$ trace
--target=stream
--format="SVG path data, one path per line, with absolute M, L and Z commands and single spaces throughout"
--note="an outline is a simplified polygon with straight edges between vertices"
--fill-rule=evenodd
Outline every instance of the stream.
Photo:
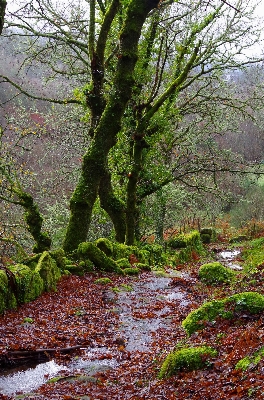
M 127 351 L 139 351 L 146 352 L 150 351 L 150 343 L 153 339 L 153 336 L 158 329 L 171 329 L 172 325 L 171 318 L 172 310 L 170 306 L 172 303 L 178 307 L 184 309 L 189 303 L 188 296 L 188 292 L 181 287 L 173 287 L 169 285 L 173 277 L 180 277 L 191 279 L 188 275 L 177 272 L 179 271 L 168 270 L 166 276 L 156 276 L 153 274 L 146 280 L 142 281 L 138 280 L 132 281 L 132 291 L 120 291 L 112 310 L 119 315 L 119 328 L 118 332 L 113 332 L 113 336 L 117 336 L 117 340 L 124 345 Z M 0 372 L 0 394 L 10 395 L 30 393 L 38 388 L 50 379 L 61 375 L 66 372 L 73 375 L 81 372 L 91 378 L 98 372 L 114 368 L 119 365 L 120 361 L 109 354 L 109 358 L 104 356 L 111 352 L 111 348 L 101 347 L 95 347 L 93 348 L 84 348 L 82 357 L 74 359 L 66 366 L 57 364 L 54 360 L 40 364 L 30 368 L 28 367 Z M 224 264 L 234 269 L 243 269 L 239 264 L 232 264 L 232 259 L 237 257 L 239 250 L 229 251 L 222 252 L 217 255 L 217 259 Z M 154 304 L 155 309 L 155 313 L 151 313 L 151 308 Z

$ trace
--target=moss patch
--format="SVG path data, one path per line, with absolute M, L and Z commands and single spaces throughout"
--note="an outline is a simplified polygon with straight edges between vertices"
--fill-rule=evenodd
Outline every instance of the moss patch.
M 209 360 L 217 355 L 217 351 L 211 347 L 205 346 L 190 348 L 186 348 L 173 352 L 168 355 L 163 363 L 159 375 L 160 379 L 167 378 L 171 376 L 176 374 L 182 370 L 186 370 L 190 371 L 200 369 L 206 366 Z
M 204 264 L 200 267 L 199 272 L 199 277 L 201 281 L 208 285 L 213 285 L 230 282 L 235 275 L 234 272 L 222 265 L 222 264 L 218 262 L 214 262 L 212 263 Z
M 104 278 L 98 278 L 97 281 L 96 279 L 94 283 L 97 284 L 106 285 L 112 283 L 112 280 L 111 279 L 107 277 L 102 277 Z
M 31 301 L 37 298 L 44 290 L 44 282 L 40 275 L 38 271 L 32 271 L 28 266 L 21 264 L 16 265 L 8 267 L 13 273 L 15 277 L 17 284 L 17 299 L 19 303 L 26 303 Z
M 245 371 L 251 366 L 256 366 L 264 357 L 264 347 L 262 347 L 262 348 L 255 352 L 250 356 L 248 356 L 242 359 L 236 364 L 235 369 L 241 369 L 244 371 Z
M 44 284 L 44 290 L 47 291 L 56 290 L 56 285 L 61 276 L 61 274 L 60 270 L 57 266 L 56 262 L 50 255 L 48 251 L 44 251 L 41 256 L 36 267 L 35 272 L 39 274 L 43 280 Z
M 139 270 L 138 268 L 134 268 L 130 267 L 132 268 L 125 268 L 123 271 L 125 275 L 137 275 L 139 274 Z
M 122 270 L 114 260 L 106 256 L 106 254 L 97 247 L 94 243 L 90 242 L 82 242 L 78 247 L 78 254 L 81 259 L 84 260 L 88 259 L 93 262 L 93 263 L 97 269 L 109 272 L 115 272 L 121 274 L 122 274 Z
M 245 312 L 245 311 L 254 314 L 258 313 L 264 310 L 264 296 L 256 292 L 245 292 L 237 294 L 228 297 L 222 300 L 208 302 L 204 304 L 196 310 L 192 311 L 185 319 L 182 323 L 183 327 L 189 335 L 196 331 L 203 329 L 208 321 L 214 321 L 218 318 L 233 318 L 236 313 Z

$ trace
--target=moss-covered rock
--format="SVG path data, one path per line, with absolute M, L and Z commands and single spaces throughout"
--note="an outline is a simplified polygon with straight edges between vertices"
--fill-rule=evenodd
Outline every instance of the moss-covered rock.
M 102 251 L 104 252 L 106 256 L 111 257 L 112 257 L 113 253 L 113 244 L 109 239 L 105 238 L 99 238 L 99 239 L 95 241 L 95 245 Z
M 131 265 L 127 258 L 123 258 L 116 261 L 116 262 L 120 268 L 124 269 L 126 268 L 130 268 L 131 266 Z
M 235 273 L 231 270 L 222 265 L 220 262 L 214 262 L 210 263 L 204 264 L 200 267 L 199 272 L 199 277 L 201 281 L 208 285 L 213 285 L 230 282 L 235 275 Z
M 78 246 L 78 250 L 77 250 L 79 257 L 83 260 L 89 259 L 89 260 L 93 262 L 93 263 L 97 269 L 109 272 L 115 272 L 121 274 L 122 274 L 122 270 L 114 260 L 106 256 L 106 254 L 97 247 L 94 243 L 90 242 L 83 242 Z
M 63 249 L 62 248 L 58 248 L 58 249 L 51 251 L 49 251 L 49 252 L 51 256 L 56 262 L 57 265 L 62 271 L 65 267 L 65 253 Z
M 5 271 L 0 269 L 0 314 L 2 314 L 5 309 L 12 308 L 16 308 L 17 304 L 17 301 L 12 289 L 9 283 L 9 280 L 7 275 Z
M 96 279 L 94 283 L 97 284 L 106 285 L 112 283 L 112 280 L 110 278 L 106 277 L 104 277 Z
M 202 347 L 186 348 L 173 352 L 168 355 L 163 363 L 159 375 L 160 379 L 167 378 L 171 376 L 176 374 L 182 370 L 186 370 L 190 371 L 200 369 L 205 367 L 209 360 L 217 355 L 217 351 L 211 347 L 205 346 L 200 346 Z
M 174 254 L 174 264 L 176 265 L 180 263 L 184 263 L 194 259 L 205 253 L 205 251 L 201 241 L 200 235 L 198 231 L 193 231 L 187 234 L 183 234 L 179 235 L 172 239 L 171 238 L 171 243 L 175 243 L 169 246 L 174 250 L 176 250 Z M 168 244 L 169 245 L 170 241 Z
M 201 242 L 207 244 L 213 242 L 216 240 L 216 230 L 214 228 L 210 227 L 206 228 L 202 228 L 200 232 Z
M 80 265 L 76 264 L 67 264 L 65 268 L 66 268 L 66 270 L 72 274 L 79 276 L 83 276 L 85 272 L 84 268 Z
M 138 268 L 139 270 L 146 271 L 151 271 L 151 267 L 147 264 L 141 263 L 137 263 L 135 264 L 136 268 Z
M 264 311 L 264 296 L 256 292 L 243 292 L 228 297 L 221 300 L 215 300 L 204 304 L 200 307 L 192 312 L 186 317 L 182 323 L 183 327 L 189 335 L 199 330 L 203 329 L 208 321 L 215 321 L 218 317 L 225 318 L 233 318 L 237 313 L 244 312 L 248 312 L 254 314 Z
M 28 266 L 21 264 L 15 264 L 17 265 L 7 267 L 11 270 L 15 277 L 17 285 L 17 301 L 20 303 L 26 303 L 31 301 L 35 299 L 41 295 L 44 290 L 44 284 L 43 280 L 40 275 L 38 271 L 32 271 Z
M 139 270 L 138 268 L 134 268 L 130 267 L 132 268 L 125 268 L 123 271 L 124 274 L 127 275 L 138 275 L 140 271 Z
M 57 283 L 61 276 L 61 272 L 59 268 L 57 266 L 56 262 L 50 255 L 48 251 L 44 251 L 39 259 L 38 263 L 36 267 L 35 272 L 39 274 L 43 280 L 44 284 L 44 290 L 47 291 L 56 290 L 56 287 Z
M 184 234 L 180 234 L 170 239 L 167 244 L 170 248 L 175 249 L 179 249 L 188 247 L 187 246 L 186 239 Z

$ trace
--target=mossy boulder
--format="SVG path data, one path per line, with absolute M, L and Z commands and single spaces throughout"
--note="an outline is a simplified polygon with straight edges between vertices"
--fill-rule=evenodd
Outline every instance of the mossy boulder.
M 151 271 L 151 267 L 147 264 L 141 263 L 137 263 L 136 262 L 135 267 L 142 271 Z
M 97 247 L 94 243 L 90 242 L 83 242 L 78 246 L 78 250 L 77 250 L 79 257 L 83 260 L 89 259 L 89 260 L 93 262 L 94 265 L 97 269 L 109 272 L 113 272 L 117 273 L 122 274 L 122 270 L 121 269 L 115 261 L 111 258 L 106 256 L 106 254 Z
M 125 268 L 123 271 L 124 274 L 127 275 L 138 275 L 140 271 L 138 268 L 134 268 L 130 267 L 132 268 Z
M 173 352 L 168 355 L 163 363 L 159 374 L 159 378 L 163 379 L 175 375 L 183 370 L 191 371 L 203 368 L 208 364 L 209 360 L 217 355 L 217 351 L 211 347 L 205 346 L 200 347 L 186 348 Z
M 12 308 L 16 308 L 17 304 L 16 298 L 12 289 L 9 283 L 9 280 L 7 275 L 5 271 L 1 269 L 0 270 L 0 314 L 2 314 L 3 313 L 5 309 Z
M 200 235 L 202 243 L 208 244 L 209 243 L 214 242 L 216 239 L 216 232 L 214 228 L 210 227 L 206 228 L 202 228 L 200 231 Z
M 228 297 L 221 300 L 214 300 L 210 302 L 207 302 L 197 309 L 193 311 L 186 317 L 182 323 L 183 328 L 185 329 L 188 335 L 190 335 L 195 332 L 203 329 L 208 321 L 212 322 L 220 318 L 234 318 L 238 314 L 242 312 L 248 312 L 252 314 L 256 314 L 264 310 L 264 296 L 256 292 L 243 292 Z
M 59 268 L 57 266 L 56 262 L 51 256 L 48 251 L 44 251 L 39 259 L 38 263 L 36 267 L 35 272 L 39 274 L 43 280 L 44 284 L 44 289 L 45 291 L 49 291 L 56 290 L 56 287 L 57 283 L 61 276 L 61 272 Z
M 177 249 L 186 248 L 187 246 L 187 244 L 186 239 L 184 234 L 180 234 L 170 239 L 167 244 L 169 244 L 167 245 L 173 249 Z
M 193 231 L 191 232 L 183 235 L 186 246 L 184 248 L 178 249 L 175 254 L 175 264 L 184 263 L 190 261 L 190 260 L 199 258 L 199 255 L 203 255 L 205 252 L 203 245 L 201 241 L 200 235 L 198 231 Z
M 198 273 L 201 281 L 208 285 L 215 285 L 230 282 L 235 275 L 235 273 L 231 270 L 222 265 L 220 262 L 213 262 L 211 263 L 203 264 L 200 268 Z
M 38 271 L 32 271 L 28 266 L 21 264 L 15 264 L 17 265 L 7 267 L 14 275 L 16 280 L 17 288 L 16 290 L 17 294 L 17 299 L 18 303 L 26 303 L 31 301 L 35 299 L 41 295 L 44 290 L 44 282 L 40 275 Z
M 113 253 L 113 244 L 109 239 L 105 238 L 100 238 L 95 241 L 95 245 L 103 252 L 104 252 L 107 257 L 112 257 Z
M 127 258 L 119 258 L 121 259 L 116 261 L 117 265 L 119 265 L 119 267 L 123 269 L 126 268 L 131 268 L 131 265 Z
M 64 250 L 62 248 L 58 248 L 58 249 L 51 251 L 49 251 L 49 253 L 54 260 L 55 260 L 58 267 L 62 270 L 64 270 L 65 266 L 65 259 L 66 259 Z

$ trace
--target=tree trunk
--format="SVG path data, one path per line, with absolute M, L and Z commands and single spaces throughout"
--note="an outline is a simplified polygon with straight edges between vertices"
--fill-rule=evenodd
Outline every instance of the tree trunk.
M 7 3 L 5 0 L 0 0 L 0 34 L 2 33 L 3 25 L 4 25 L 4 21 L 5 11 Z
M 136 230 L 138 212 L 137 205 L 137 187 L 140 173 L 142 169 L 142 155 L 144 147 L 145 141 L 140 139 L 135 141 L 134 145 L 133 160 L 133 167 L 131 172 L 129 175 L 129 179 L 127 187 L 127 194 L 126 217 L 126 245 L 133 245 L 135 240 L 135 228 Z
M 111 181 L 111 175 L 109 171 L 106 171 L 100 182 L 99 192 L 100 202 L 101 207 L 107 212 L 111 219 L 114 225 L 116 242 L 123 243 L 125 242 L 126 225 L 125 208 L 125 204 L 115 196 L 112 186 Z
M 28 231 L 30 232 L 34 239 L 36 243 L 33 249 L 34 253 L 40 253 L 46 250 L 49 250 L 52 242 L 50 237 L 47 232 L 42 232 L 42 227 L 43 219 L 40 213 L 39 209 L 37 205 L 34 201 L 32 196 L 26 192 L 20 191 L 16 191 L 20 201 L 19 204 L 24 208 L 25 212 L 25 220 L 27 224 Z
M 81 174 L 79 181 L 71 199 L 70 205 L 71 215 L 66 234 L 64 245 L 64 251 L 70 252 L 76 249 L 80 243 L 86 241 L 92 213 L 93 206 L 97 196 L 101 179 L 107 167 L 107 157 L 110 150 L 116 143 L 116 137 L 121 125 L 121 121 L 126 105 L 130 98 L 134 81 L 133 74 L 137 59 L 138 43 L 143 25 L 149 12 L 159 4 L 159 0 L 131 0 L 127 8 L 127 13 L 123 28 L 120 35 L 120 54 L 118 60 L 116 72 L 111 95 L 94 133 L 94 138 L 90 148 L 83 158 L 83 162 Z

